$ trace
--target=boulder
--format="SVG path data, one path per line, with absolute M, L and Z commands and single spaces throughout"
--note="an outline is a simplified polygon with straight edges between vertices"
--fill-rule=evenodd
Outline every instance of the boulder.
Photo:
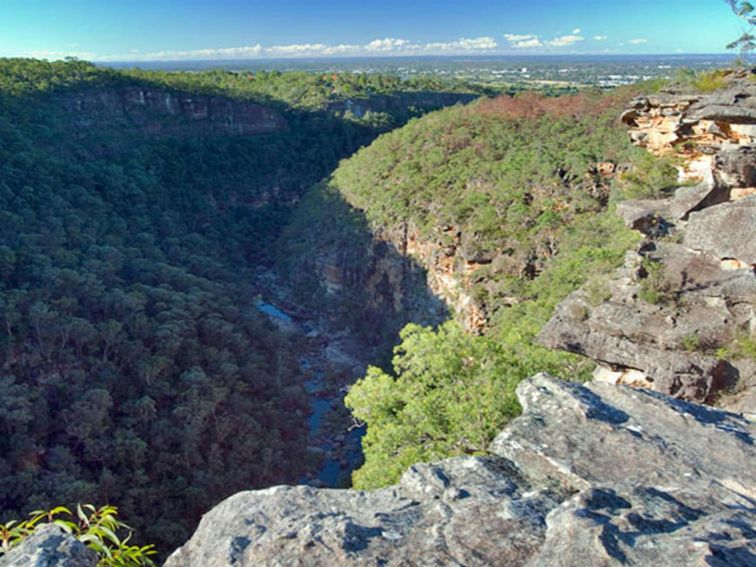
M 0 555 L 0 567 L 95 567 L 98 563 L 99 558 L 95 552 L 54 524 L 42 524 L 34 532 L 18 545 L 5 555 Z
M 710 253 L 722 259 L 735 259 L 747 265 L 756 266 L 756 195 L 708 208 L 690 214 L 689 221 L 685 234 L 684 243 L 688 248 Z
M 756 148 L 750 147 L 736 147 L 727 149 L 718 153 L 715 159 L 715 168 L 719 173 L 724 183 L 732 187 L 756 187 Z
M 166 567 L 354 565 L 580 566 L 639 565 L 747 565 L 756 555 L 754 500 L 756 494 L 755 441 L 756 426 L 740 416 L 676 400 L 648 391 L 608 385 L 567 383 L 542 373 L 520 384 L 517 393 L 524 410 L 492 443 L 488 455 L 456 458 L 409 468 L 397 486 L 371 491 L 314 489 L 309 487 L 279 487 L 234 495 L 206 514 L 190 541 L 168 558 Z

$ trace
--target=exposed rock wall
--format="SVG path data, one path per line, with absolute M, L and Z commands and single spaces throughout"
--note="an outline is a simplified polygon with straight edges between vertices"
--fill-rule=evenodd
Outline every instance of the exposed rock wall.
M 270 133 L 285 128 L 286 122 L 281 114 L 271 108 L 256 103 L 213 96 L 171 91 L 163 89 L 134 86 L 98 88 L 62 94 L 55 101 L 74 117 L 73 123 L 76 128 L 83 130 L 91 128 L 114 130 L 129 126 L 149 136 L 195 136 L 202 133 L 242 136 Z
M 693 400 L 724 403 L 737 411 L 756 412 L 756 360 L 738 351 L 738 342 L 751 343 L 756 337 L 756 85 L 749 78 L 735 78 L 727 89 L 706 96 L 668 93 L 636 99 L 623 117 L 633 141 L 657 154 L 675 154 L 681 159 L 680 180 L 685 183 L 667 199 L 630 201 L 619 204 L 618 211 L 628 225 L 647 236 L 640 246 L 627 254 L 625 265 L 602 282 L 609 299 L 592 297 L 588 287 L 574 293 L 561 304 L 539 338 L 543 344 L 589 356 L 598 362 L 597 380 L 647 387 L 673 396 Z
M 354 254 L 354 249 L 347 252 L 336 246 L 315 244 L 321 247 L 316 255 L 314 268 L 320 282 L 333 298 L 350 297 L 358 290 L 365 294 L 368 307 L 383 309 L 394 317 L 423 324 L 437 323 L 447 316 L 447 308 L 455 313 L 469 332 L 481 332 L 487 321 L 486 306 L 474 296 L 472 276 L 476 269 L 493 261 L 495 255 L 475 249 L 472 235 L 466 235 L 453 225 L 438 227 L 433 238 L 423 237 L 411 223 L 402 223 L 396 226 L 373 228 L 369 243 Z
M 408 109 L 412 107 L 423 112 L 461 103 L 466 103 L 476 99 L 479 95 L 471 93 L 443 92 L 421 91 L 417 92 L 405 92 L 392 95 L 377 95 L 366 98 L 349 99 L 328 104 L 327 109 L 332 112 L 349 112 L 361 118 L 368 112 L 393 112 L 399 109 Z
M 396 486 L 371 492 L 287 487 L 240 493 L 224 501 L 205 516 L 193 538 L 167 560 L 167 567 L 204 567 L 268 565 L 488 565 L 574 566 L 647 565 L 752 565 L 756 555 L 755 522 L 756 472 L 754 468 L 756 426 L 742 417 L 645 391 L 597 383 L 579 386 L 541 374 L 519 385 L 518 395 L 525 412 L 495 439 L 487 456 L 454 459 L 411 467 Z

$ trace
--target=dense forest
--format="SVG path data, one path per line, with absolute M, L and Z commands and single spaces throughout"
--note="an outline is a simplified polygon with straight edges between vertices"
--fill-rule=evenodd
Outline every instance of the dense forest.
M 0 463 L 0 522 L 52 504 L 113 503 L 140 537 L 167 552 L 187 537 L 201 514 L 222 498 L 238 490 L 291 482 L 317 463 L 306 453 L 308 401 L 298 376 L 297 349 L 254 308 L 253 268 L 269 261 L 273 245 L 302 192 L 381 131 L 425 110 L 422 95 L 410 109 L 400 95 L 433 89 L 454 94 L 457 86 L 424 81 L 405 85 L 392 78 L 272 74 L 116 72 L 79 61 L 53 63 L 0 59 Z M 282 116 L 287 127 L 261 135 L 226 136 L 197 129 L 183 117 L 150 116 L 151 120 L 183 121 L 191 136 L 154 136 L 125 119 L 109 129 L 85 124 L 69 108 L 80 91 L 99 101 L 122 88 L 134 88 L 217 96 L 269 105 Z M 356 114 L 327 106 L 377 94 L 394 96 L 392 104 L 382 103 L 381 112 Z M 440 103 L 429 96 L 429 108 Z
M 392 483 L 411 464 L 460 454 L 481 453 L 503 425 L 520 411 L 513 392 L 519 381 L 541 370 L 579 379 L 589 378 L 592 366 L 586 359 L 536 346 L 535 338 L 558 302 L 593 276 L 590 291 L 599 303 L 608 290 L 600 276 L 621 262 L 625 251 L 639 239 L 613 212 L 614 203 L 628 197 L 657 197 L 675 186 L 677 173 L 670 159 L 655 158 L 631 144 L 618 118 L 634 89 L 623 89 L 609 93 L 589 92 L 554 99 L 533 93 L 490 99 L 429 114 L 383 136 L 340 165 L 327 181 L 311 189 L 287 231 L 290 242 L 308 242 L 307 246 L 289 245 L 299 263 L 308 261 L 301 247 L 349 248 L 349 242 L 368 249 L 371 234 L 392 233 L 391 227 L 413 227 L 422 242 L 432 243 L 437 254 L 456 257 L 457 278 L 465 277 L 472 297 L 488 317 L 481 336 L 464 332 L 452 321 L 436 329 L 410 325 L 403 330 L 392 364 L 374 368 L 351 389 L 346 401 L 356 417 L 369 425 L 363 443 L 367 463 L 352 476 L 356 487 L 371 488 Z M 338 315 L 364 335 L 371 333 L 364 310 L 356 309 L 354 299 L 371 300 L 358 290 L 349 287 L 349 303 Z M 329 295 L 300 286 L 301 297 L 322 303 Z M 311 218 L 322 218 L 317 235 L 308 239 Z M 283 260 L 295 282 L 297 270 Z M 428 266 L 429 257 L 416 257 L 416 262 Z M 335 293 L 331 302 L 343 300 Z

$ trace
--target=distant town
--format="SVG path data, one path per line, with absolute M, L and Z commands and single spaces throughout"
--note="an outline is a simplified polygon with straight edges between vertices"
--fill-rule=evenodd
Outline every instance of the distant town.
M 189 61 L 127 62 L 112 64 L 115 68 L 140 67 L 146 69 L 196 71 L 220 68 L 233 71 L 296 71 L 383 74 L 389 74 L 407 78 L 422 76 L 433 76 L 493 86 L 506 85 L 569 87 L 577 88 L 595 86 L 608 88 L 658 78 L 670 78 L 682 70 L 700 71 L 732 65 L 736 58 L 734 54 L 678 55 L 598 55 L 542 56 L 415 57 L 300 59 L 213 61 Z

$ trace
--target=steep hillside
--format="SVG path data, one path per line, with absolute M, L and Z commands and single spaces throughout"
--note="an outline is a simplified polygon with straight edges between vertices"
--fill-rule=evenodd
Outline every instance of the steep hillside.
M 552 99 L 532 94 L 481 101 L 468 106 L 435 112 L 383 136 L 342 164 L 332 176 L 307 195 L 284 236 L 287 246 L 280 263 L 302 298 L 333 312 L 333 318 L 367 336 L 398 330 L 405 322 L 438 323 L 446 317 L 444 309 L 427 298 L 439 297 L 469 333 L 459 333 L 450 322 L 437 333 L 408 326 L 395 356 L 393 377 L 375 369 L 346 398 L 355 415 L 369 425 L 364 443 L 367 463 L 354 477 L 357 486 L 376 486 L 395 479 L 411 463 L 455 454 L 482 451 L 498 429 L 518 411 L 513 393 L 516 382 L 541 369 L 589 378 L 592 363 L 535 345 L 535 338 L 559 301 L 597 272 L 606 272 L 620 264 L 626 250 L 639 240 L 613 212 L 614 202 L 632 194 L 657 194 L 675 185 L 677 172 L 669 160 L 655 158 L 632 145 L 618 117 L 632 92 L 620 91 L 611 94 L 589 93 Z M 605 290 L 595 289 L 597 302 Z

